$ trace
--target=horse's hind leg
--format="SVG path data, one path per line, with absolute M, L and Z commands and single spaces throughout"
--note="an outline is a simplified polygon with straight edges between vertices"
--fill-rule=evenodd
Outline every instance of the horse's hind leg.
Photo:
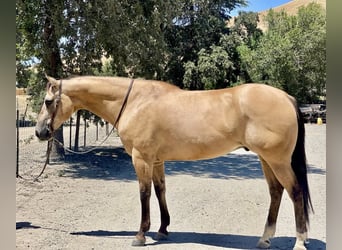
M 273 170 L 274 175 L 280 183 L 286 190 L 293 203 L 294 207 L 296 226 L 296 241 L 295 245 L 293 249 L 296 250 L 306 250 L 305 244 L 307 239 L 307 224 L 306 217 L 304 211 L 304 205 L 303 192 L 292 169 L 290 162 L 286 163 L 281 163 L 269 163 L 270 168 Z
M 257 247 L 262 248 L 270 248 L 270 239 L 274 236 L 276 229 L 276 223 L 283 192 L 284 189 L 277 179 L 272 170 L 264 159 L 259 156 L 264 174 L 267 181 L 271 198 L 270 206 L 268 215 L 263 235 L 258 242 Z
M 168 234 L 167 227 L 170 223 L 170 218 L 167 206 L 166 199 L 165 191 L 166 191 L 165 179 L 164 166 L 164 162 L 155 162 L 153 166 L 153 182 L 155 190 L 156 195 L 158 199 L 160 210 L 161 221 L 161 225 L 156 236 L 156 240 L 162 240 L 167 239 Z

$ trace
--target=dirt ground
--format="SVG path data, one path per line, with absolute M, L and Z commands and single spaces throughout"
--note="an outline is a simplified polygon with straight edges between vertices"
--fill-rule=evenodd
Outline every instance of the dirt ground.
M 120 140 L 111 141 L 111 146 L 107 145 L 86 155 L 76 155 L 68 154 L 64 162 L 51 162 L 39 182 L 17 179 L 16 190 L 16 249 L 138 249 L 130 246 L 140 222 L 140 207 L 138 185 L 130 158 L 121 147 Z M 169 240 L 161 242 L 154 241 L 153 237 L 159 227 L 160 220 L 157 200 L 153 192 L 151 200 L 151 229 L 147 236 L 146 249 L 253 249 L 263 231 L 269 204 L 268 188 L 263 176 L 257 156 L 253 153 L 242 150 L 237 150 L 227 155 L 210 160 L 190 162 L 166 162 L 167 200 L 171 219 Z M 326 125 L 306 124 L 306 139 L 307 157 L 309 168 L 309 183 L 315 213 L 311 215 L 308 249 L 326 249 Z M 276 235 L 272 242 L 272 249 L 292 249 L 295 239 L 295 227 L 293 207 L 288 195 L 284 193 L 279 215 Z M 40 165 L 44 164 L 44 152 L 35 152 L 40 161 L 33 159 L 26 164 Z

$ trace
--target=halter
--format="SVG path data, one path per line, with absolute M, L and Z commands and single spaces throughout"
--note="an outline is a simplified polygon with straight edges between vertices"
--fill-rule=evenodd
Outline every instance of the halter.
M 119 112 L 117 117 L 115 121 L 113 126 L 116 127 L 120 119 L 127 104 L 128 98 L 132 89 L 134 81 L 132 78 L 126 94 Z M 59 91 L 58 95 L 55 100 L 56 104 L 54 112 L 52 113 L 50 126 L 50 130 L 52 133 L 54 132 L 53 125 L 54 120 L 56 116 L 59 104 L 61 99 L 62 89 L 62 78 L 60 81 L 59 87 Z
M 55 100 L 55 108 L 54 112 L 53 112 L 51 117 L 50 128 L 49 128 L 52 134 L 54 133 L 53 125 L 57 112 L 59 104 L 61 99 L 62 89 L 62 79 L 60 79 L 59 90 L 59 92 Z
M 133 87 L 134 79 L 131 79 L 130 85 L 129 86 L 125 97 L 123 101 L 123 103 L 116 119 L 114 123 L 113 127 L 116 127 L 126 106 L 127 105 L 127 101 L 132 88 Z

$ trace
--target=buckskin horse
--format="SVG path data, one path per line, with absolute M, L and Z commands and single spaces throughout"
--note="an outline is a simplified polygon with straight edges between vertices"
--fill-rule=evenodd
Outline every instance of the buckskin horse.
M 198 91 L 183 90 L 173 85 L 161 81 L 115 77 L 84 76 L 58 80 L 46 75 L 48 81 L 45 99 L 38 117 L 35 132 L 37 137 L 42 140 L 50 140 L 53 136 L 53 132 L 77 110 L 84 109 L 91 111 L 112 124 L 117 130 L 126 151 L 131 157 L 139 184 L 141 208 L 141 224 L 132 246 L 144 246 L 146 241 L 145 234 L 150 229 L 150 201 L 152 182 L 159 202 L 161 217 L 161 224 L 156 237 L 159 241 L 168 237 L 167 227 L 170 222 L 165 193 L 165 183 L 164 162 L 171 160 L 195 160 L 213 158 L 243 147 L 256 153 L 259 157 L 264 175 L 268 184 L 271 201 L 263 234 L 256 245 L 260 248 L 269 248 L 276 229 L 276 222 L 284 188 L 288 193 L 294 205 L 296 232 L 296 240 L 294 249 L 306 249 L 307 229 L 309 222 L 309 212 L 313 211 L 308 186 L 306 158 L 304 145 L 305 129 L 302 117 L 295 99 L 282 90 L 263 84 L 252 83 L 218 90 Z

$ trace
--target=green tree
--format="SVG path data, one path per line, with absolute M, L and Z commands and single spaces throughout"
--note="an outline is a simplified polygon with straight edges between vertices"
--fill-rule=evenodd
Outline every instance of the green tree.
M 259 16 L 260 15 L 256 12 L 252 12 L 240 11 L 238 16 L 234 18 L 234 24 L 231 30 L 232 34 L 236 33 L 249 48 L 254 49 L 257 45 L 259 40 L 263 33 L 261 29 L 258 28 Z
M 214 89 L 227 87 L 238 83 L 242 80 L 239 78 L 250 80 L 250 78 L 248 74 L 241 65 L 240 55 L 237 48 L 242 45 L 243 45 L 250 49 L 255 48 L 262 35 L 262 31 L 257 26 L 258 18 L 258 14 L 253 12 L 239 12 L 239 16 L 235 17 L 234 25 L 226 32 L 221 32 L 217 44 L 216 42 L 208 48 L 202 48 L 197 54 L 194 61 L 189 61 L 185 63 L 184 86 L 190 89 Z
M 268 29 L 254 50 L 243 45 L 238 48 L 244 67 L 251 77 L 253 81 L 263 81 L 269 84 L 274 85 L 286 91 L 297 98 L 301 102 L 316 102 L 320 96 L 324 95 L 326 86 L 326 18 L 325 11 L 318 4 L 312 3 L 307 6 L 300 8 L 296 16 L 289 16 L 283 11 L 278 13 L 271 10 L 267 16 Z
M 238 84 L 241 82 L 250 82 L 251 78 L 248 72 L 244 63 L 241 59 L 241 51 L 240 47 L 248 51 L 254 50 L 257 46 L 263 34 L 261 30 L 257 26 L 259 19 L 258 13 L 254 12 L 250 12 L 240 11 L 238 16 L 234 18 L 234 24 L 231 28 L 229 34 L 224 34 L 221 39 L 220 44 L 228 53 L 230 59 L 233 63 L 232 71 L 227 76 L 231 85 Z
M 43 72 L 54 77 L 62 77 L 62 62 L 58 45 L 61 29 L 61 25 L 63 18 L 61 6 L 52 1 L 20 1 L 22 0 L 16 2 L 16 10 L 17 32 L 17 51 L 19 50 L 17 61 L 17 65 L 22 63 L 22 59 L 39 58 L 41 62 L 38 67 L 40 73 L 37 78 L 30 74 L 30 79 L 38 80 L 35 85 L 36 87 L 31 89 L 30 92 L 41 98 L 40 103 L 43 100 L 42 95 L 43 84 L 42 77 Z M 55 158 L 64 158 L 64 148 L 54 141 L 50 157 Z M 57 139 L 63 143 L 63 127 L 62 127 L 56 131 L 55 136 Z M 17 70 L 17 81 L 24 81 L 23 76 L 24 74 Z M 37 104 L 37 100 L 35 97 L 35 106 L 41 106 Z
M 198 63 L 197 67 L 193 62 L 188 62 L 185 66 L 184 84 L 186 88 L 190 88 L 196 84 L 198 89 L 215 89 L 227 87 L 228 85 L 227 75 L 232 71 L 233 64 L 230 60 L 228 54 L 222 47 L 213 45 L 207 50 L 203 49 L 199 51 L 198 56 Z
M 166 56 L 163 39 L 163 31 L 172 20 L 175 1 L 137 1 L 133 2 L 125 1 L 87 0 L 81 1 L 67 0 L 59 1 L 45 0 L 41 1 L 25 0 L 17 0 L 16 5 L 17 43 L 17 78 L 18 86 L 28 86 L 29 91 L 32 95 L 33 105 L 37 112 L 42 103 L 46 81 L 44 73 L 59 78 L 75 74 L 79 75 L 99 73 L 103 75 L 102 60 L 103 56 L 112 58 L 112 64 L 106 70 L 113 70 L 105 74 L 128 75 L 138 77 L 161 78 Z M 60 130 L 57 134 L 59 140 L 64 141 Z M 83 115 L 89 115 L 85 111 Z M 55 144 L 56 149 L 59 144 Z
M 167 64 L 165 68 L 166 73 L 165 78 L 169 80 L 180 87 L 184 87 L 184 81 L 187 81 L 186 86 L 190 89 L 201 89 L 205 85 L 196 81 L 190 84 L 189 79 L 193 78 L 199 80 L 194 76 L 189 76 L 190 71 L 195 72 L 189 68 L 198 67 L 198 62 L 201 50 L 210 51 L 210 47 L 219 45 L 222 34 L 227 34 L 229 30 L 226 22 L 230 19 L 229 12 L 235 8 L 246 4 L 246 0 L 230 0 L 208 1 L 195 0 L 193 1 L 183 1 L 178 4 L 178 14 L 173 20 L 173 25 L 167 29 L 165 36 L 169 53 Z
M 101 25 L 98 30 L 98 36 L 96 39 L 101 45 L 106 56 L 112 58 L 111 64 L 113 69 L 118 75 L 150 78 L 151 79 L 163 79 L 165 63 L 168 55 L 166 52 L 165 33 L 167 27 L 171 26 L 178 1 L 164 1 L 160 0 L 154 1 L 150 0 L 146 1 L 138 0 L 140 1 L 103 1 L 106 5 L 103 16 L 98 19 Z

